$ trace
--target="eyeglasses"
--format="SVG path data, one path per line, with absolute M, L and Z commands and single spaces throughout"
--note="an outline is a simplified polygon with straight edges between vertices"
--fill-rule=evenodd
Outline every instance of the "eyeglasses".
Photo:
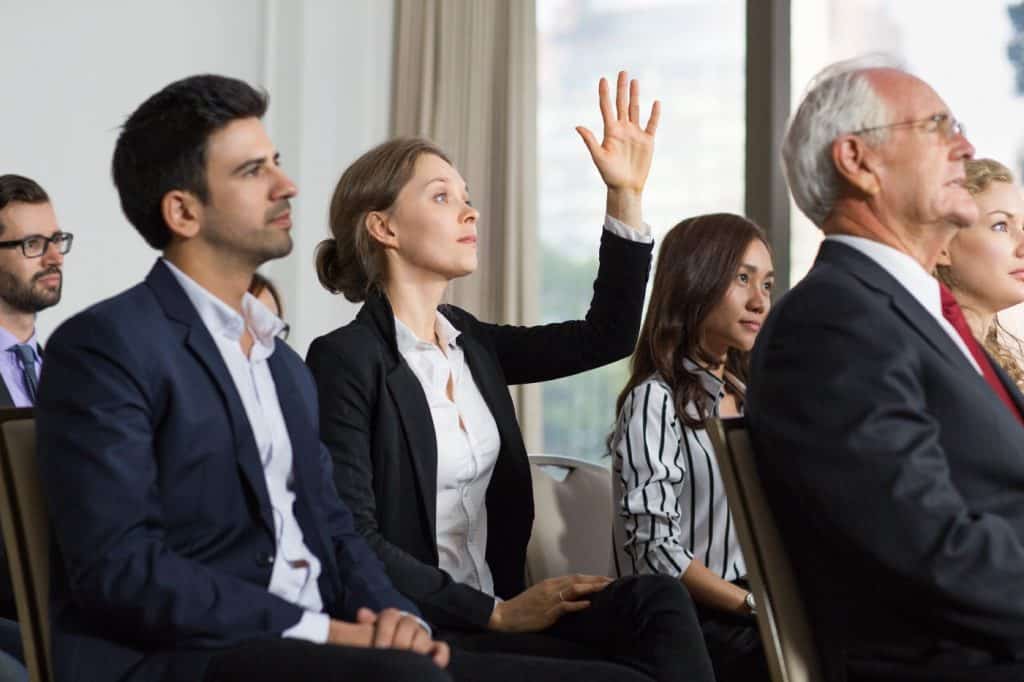
M 39 258 L 45 253 L 51 243 L 55 245 L 60 254 L 66 254 L 70 251 L 73 240 L 73 234 L 64 232 L 58 232 L 49 237 L 38 235 L 32 235 L 20 240 L 0 241 L 0 248 L 11 249 L 19 247 L 26 258 Z
M 947 140 L 951 140 L 958 136 L 967 134 L 963 122 L 948 114 L 941 113 L 922 119 L 883 125 L 866 128 L 851 133 L 857 135 L 885 129 L 914 126 L 914 127 L 923 126 L 926 132 L 939 132 Z

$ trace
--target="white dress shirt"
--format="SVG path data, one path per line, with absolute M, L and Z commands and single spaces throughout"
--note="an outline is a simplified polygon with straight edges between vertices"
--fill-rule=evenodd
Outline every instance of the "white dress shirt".
M 496 423 L 466 364 L 462 348 L 455 342 L 460 333 L 442 314 L 436 313 L 435 332 L 443 350 L 433 343 L 419 339 L 400 319 L 395 318 L 397 344 L 400 353 L 421 384 L 429 406 L 437 442 L 438 465 L 437 470 L 436 536 L 440 567 L 456 581 L 494 595 L 493 576 L 486 561 L 487 535 L 486 494 L 501 445 Z M 609 215 L 605 217 L 604 229 L 622 238 L 643 243 L 653 243 L 649 224 L 635 230 Z M 454 401 L 448 398 L 447 386 L 451 377 Z
M 496 423 L 466 364 L 463 349 L 455 342 L 460 333 L 441 313 L 436 313 L 435 332 L 444 352 L 436 344 L 420 340 L 399 318 L 395 318 L 398 349 L 422 386 L 429 406 L 437 440 L 436 537 L 440 568 L 450 574 L 455 581 L 469 585 L 488 594 L 494 594 L 493 577 L 486 561 L 487 527 L 486 493 L 501 445 Z M 447 389 L 450 378 L 454 401 L 449 399 Z
M 243 403 L 263 468 L 273 514 L 276 549 L 268 591 L 305 609 L 298 623 L 282 633 L 283 637 L 302 639 L 318 643 L 326 643 L 329 629 L 329 615 L 322 613 L 323 605 L 317 582 L 321 572 L 321 563 L 304 543 L 303 534 L 292 509 L 295 501 L 292 446 L 279 402 L 275 384 L 267 361 L 274 351 L 275 338 L 284 326 L 283 322 L 253 296 L 246 292 L 242 304 L 244 317 L 214 296 L 168 261 L 164 261 L 186 293 L 217 346 Z M 243 354 L 239 342 L 246 327 L 255 341 L 248 357 Z
M 891 275 L 928 311 L 957 346 L 975 369 L 981 374 L 981 369 L 967 347 L 961 336 L 944 316 L 942 310 L 940 285 L 937 279 L 925 270 L 918 261 L 907 254 L 889 246 L 873 240 L 849 235 L 829 235 L 825 239 L 843 244 L 855 249 L 869 258 Z

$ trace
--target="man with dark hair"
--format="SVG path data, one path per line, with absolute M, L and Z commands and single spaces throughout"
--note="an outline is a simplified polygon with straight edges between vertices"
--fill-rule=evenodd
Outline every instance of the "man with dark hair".
M 446 644 L 434 641 L 413 605 L 392 587 L 375 556 L 353 529 L 351 517 L 334 490 L 329 456 L 317 438 L 316 390 L 301 358 L 274 337 L 283 323 L 245 292 L 259 264 L 291 252 L 290 200 L 297 193 L 261 123 L 268 98 L 239 80 L 201 75 L 173 83 L 140 106 L 126 121 L 113 154 L 113 174 L 125 214 L 147 241 L 164 252 L 144 282 L 71 318 L 52 336 L 38 406 L 39 456 L 59 553 L 52 603 L 55 672 L 59 680 L 346 680 L 444 680 L 449 653 Z

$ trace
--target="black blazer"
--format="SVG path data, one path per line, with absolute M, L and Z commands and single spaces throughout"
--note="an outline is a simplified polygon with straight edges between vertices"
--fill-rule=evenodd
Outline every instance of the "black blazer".
M 307 358 L 318 387 L 321 410 L 321 434 L 334 458 L 337 489 L 354 513 L 356 525 L 381 558 L 396 586 L 419 606 L 427 618 L 440 626 L 467 629 L 485 629 L 494 605 L 493 597 L 455 581 L 438 567 L 435 520 L 436 507 L 437 441 L 428 404 L 420 383 L 398 351 L 393 313 L 384 295 L 371 294 L 354 322 L 312 342 Z M 439 309 L 461 333 L 457 341 L 464 351 L 468 367 L 498 425 L 501 447 L 487 494 L 488 524 L 487 561 L 493 575 L 496 594 L 509 599 L 524 590 L 525 553 L 533 522 L 532 488 L 527 455 L 507 385 L 544 381 L 583 372 L 631 354 L 638 334 L 652 247 L 603 232 L 600 265 L 590 309 L 585 320 L 530 327 L 504 326 L 482 323 L 465 311 L 447 304 Z
M 210 657 L 219 649 L 262 638 L 276 638 L 299 621 L 302 608 L 268 592 L 275 548 L 274 523 L 262 465 L 244 406 L 213 338 L 170 270 L 159 261 L 144 282 L 71 318 L 55 332 L 48 346 L 37 406 L 38 454 L 57 546 L 51 603 L 55 676 L 63 682 L 199 680 Z M 354 622 L 358 607 L 416 610 L 393 588 L 377 558 L 353 527 L 352 518 L 332 486 L 331 458 L 317 437 L 317 393 L 305 364 L 287 345 L 279 342 L 268 362 L 293 450 L 294 512 L 308 547 L 322 563 L 319 587 L 326 614 Z
M 852 247 L 826 240 L 809 275 L 773 309 L 754 348 L 746 412 L 766 490 L 828 659 L 911 661 L 916 665 L 986 664 L 1024 656 L 1024 429 L 933 317 L 886 271 Z M 1017 408 L 1024 410 L 1023 396 L 993 361 Z

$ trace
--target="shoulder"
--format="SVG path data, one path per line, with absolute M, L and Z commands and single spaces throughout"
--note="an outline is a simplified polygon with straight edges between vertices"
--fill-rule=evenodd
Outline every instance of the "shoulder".
M 93 305 L 67 319 L 51 335 L 46 344 L 48 355 L 53 350 L 67 345 L 100 344 L 104 346 L 123 345 L 134 347 L 160 340 L 159 336 L 152 334 L 153 327 L 166 319 L 151 290 L 142 283 Z
M 640 419 L 655 416 L 659 418 L 664 414 L 666 422 L 674 423 L 676 416 L 673 393 L 670 387 L 659 374 L 655 373 L 633 388 L 623 404 L 622 410 L 629 419 Z
M 360 320 L 356 320 L 314 340 L 307 351 L 306 362 L 315 379 L 319 385 L 332 384 L 342 379 L 348 382 L 366 383 L 389 366 L 387 343 L 373 327 Z

